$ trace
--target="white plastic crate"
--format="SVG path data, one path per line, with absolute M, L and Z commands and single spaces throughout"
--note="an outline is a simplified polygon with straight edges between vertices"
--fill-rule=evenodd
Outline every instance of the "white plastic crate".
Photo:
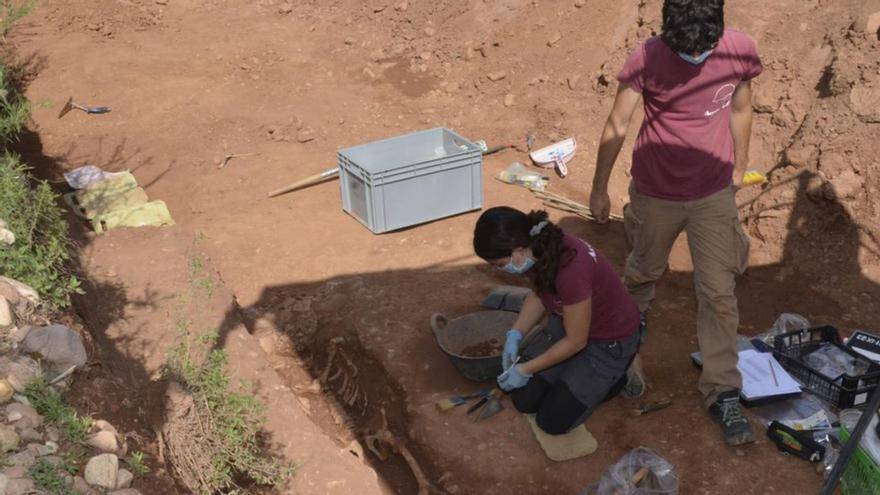
M 435 128 L 343 149 L 338 152 L 341 195 L 344 210 L 375 233 L 387 232 L 482 208 L 482 153 L 478 146 L 448 129 Z

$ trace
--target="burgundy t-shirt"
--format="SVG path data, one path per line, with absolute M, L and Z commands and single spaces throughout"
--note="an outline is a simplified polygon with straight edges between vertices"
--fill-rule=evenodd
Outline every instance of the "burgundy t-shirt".
M 573 305 L 592 298 L 592 312 L 589 335 L 589 340 L 618 340 L 632 335 L 638 328 L 640 321 L 638 308 L 610 263 L 601 253 L 586 242 L 570 234 L 565 234 L 563 243 L 566 249 L 570 250 L 572 256 L 569 262 L 559 268 L 556 280 L 556 294 L 538 293 L 546 310 L 562 315 L 563 306 Z
M 729 128 L 732 96 L 737 85 L 759 75 L 763 69 L 754 40 L 744 33 L 726 28 L 715 49 L 701 65 L 694 65 L 682 59 L 659 37 L 649 38 L 631 54 L 617 78 L 622 83 L 628 84 L 643 95 L 645 117 L 634 146 L 632 165 L 632 176 L 636 191 L 641 194 L 666 200 L 686 201 L 704 198 L 731 185 L 734 162 L 733 138 Z

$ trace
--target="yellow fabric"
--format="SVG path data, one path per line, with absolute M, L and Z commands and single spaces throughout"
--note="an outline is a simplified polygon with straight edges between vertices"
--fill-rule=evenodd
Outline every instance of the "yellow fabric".
M 174 222 L 166 205 L 163 201 L 158 200 L 151 202 L 120 209 L 96 216 L 92 220 L 93 227 L 97 233 L 102 233 L 110 229 L 118 227 L 134 227 L 151 226 L 174 225 Z
M 598 442 L 582 423 L 564 435 L 550 435 L 545 432 L 536 424 L 535 415 L 531 414 L 523 414 L 529 424 L 536 439 L 548 458 L 554 461 L 566 461 L 590 455 L 598 449 Z
M 134 188 L 119 192 L 115 191 L 111 194 L 87 194 L 83 195 L 81 191 L 77 192 L 69 193 L 65 195 L 65 199 L 73 211 L 79 216 L 88 219 L 92 219 L 97 216 L 109 213 L 115 210 L 127 208 L 145 203 L 149 200 L 146 193 L 141 187 L 134 187 Z

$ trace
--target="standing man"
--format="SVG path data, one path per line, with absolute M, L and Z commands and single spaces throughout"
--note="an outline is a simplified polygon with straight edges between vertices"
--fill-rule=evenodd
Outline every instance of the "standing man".
M 752 114 L 750 80 L 763 72 L 754 41 L 744 33 L 724 28 L 723 0 L 664 0 L 662 35 L 649 39 L 636 48 L 617 77 L 620 84 L 613 108 L 602 133 L 589 207 L 599 222 L 606 222 L 611 208 L 607 185 L 639 99 L 643 99 L 645 117 L 634 146 L 629 204 L 625 211 L 625 229 L 633 247 L 625 267 L 625 284 L 644 314 L 654 296 L 656 282 L 666 270 L 673 243 L 682 231 L 686 231 L 693 262 L 697 304 L 697 336 L 704 364 L 698 386 L 711 416 L 720 424 L 727 445 L 739 445 L 755 441 L 754 431 L 738 405 L 742 379 L 737 369 L 736 337 L 739 321 L 734 278 L 746 269 L 749 245 L 738 218 L 734 195 L 742 183 L 748 161 Z

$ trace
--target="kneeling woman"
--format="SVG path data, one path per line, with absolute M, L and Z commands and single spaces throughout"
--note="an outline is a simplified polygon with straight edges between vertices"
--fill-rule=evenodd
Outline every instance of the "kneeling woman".
M 474 248 L 477 255 L 491 264 L 510 273 L 523 275 L 532 280 L 535 290 L 527 296 L 514 326 L 507 334 L 503 356 L 504 373 L 497 379 L 501 388 L 512 393 L 513 403 L 520 412 L 536 414 L 536 424 L 548 434 L 562 434 L 585 421 L 603 401 L 615 396 L 626 388 L 627 395 L 640 395 L 644 388 L 641 377 L 627 371 L 637 354 L 640 340 L 640 313 L 614 269 L 604 256 L 585 241 L 566 233 L 549 221 L 546 211 L 526 213 L 507 207 L 495 207 L 484 212 L 477 222 L 474 235 Z M 541 321 L 546 312 L 550 313 L 548 324 L 521 352 L 519 348 L 524 334 Z

